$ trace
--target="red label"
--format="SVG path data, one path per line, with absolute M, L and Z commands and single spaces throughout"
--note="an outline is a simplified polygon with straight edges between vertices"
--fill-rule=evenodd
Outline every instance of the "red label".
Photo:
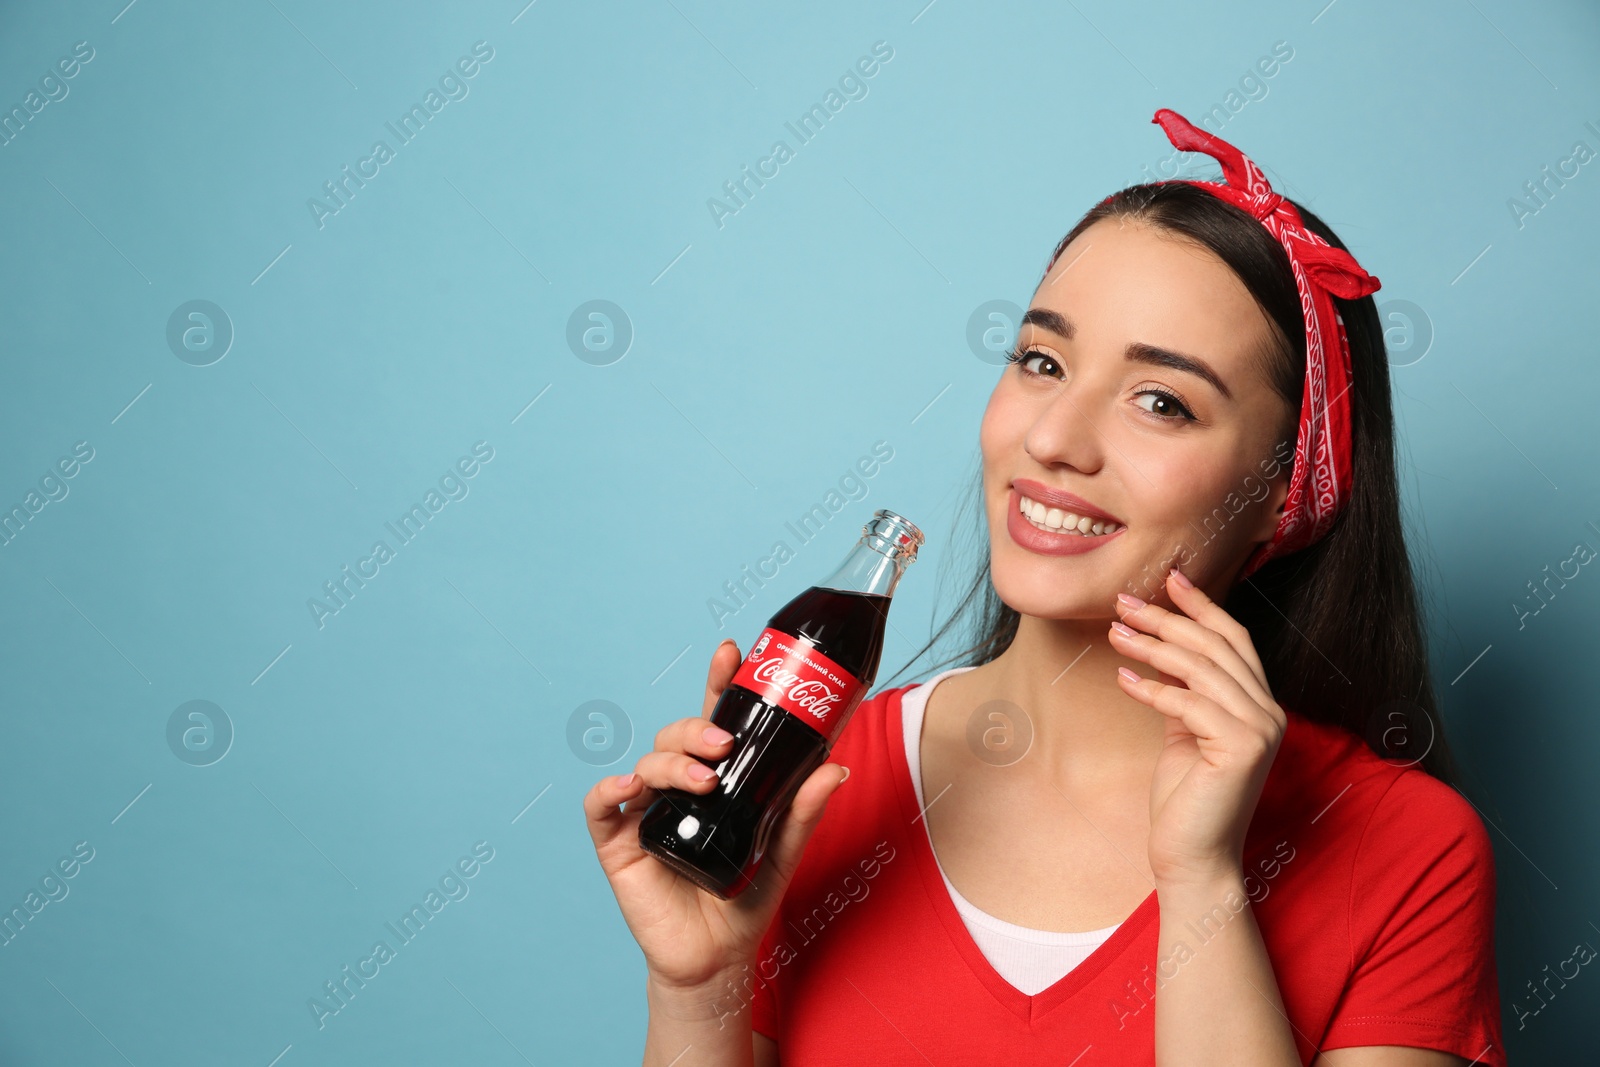
M 830 745 L 835 741 L 849 712 L 854 709 L 863 690 L 861 681 L 805 640 L 769 627 L 764 629 L 732 680 L 732 684 L 751 690 L 767 701 L 794 715 L 825 736 Z

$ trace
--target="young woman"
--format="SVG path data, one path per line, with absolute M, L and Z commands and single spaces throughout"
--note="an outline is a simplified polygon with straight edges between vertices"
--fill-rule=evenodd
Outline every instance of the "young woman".
M 741 659 L 731 641 L 713 653 L 702 715 L 669 724 L 631 774 L 601 779 L 584 800 L 599 859 L 648 965 L 646 1065 L 978 1064 L 1390 1067 L 1504 1066 L 1493 950 L 1494 874 L 1490 841 L 1473 808 L 1452 786 L 1399 512 L 1387 365 L 1370 277 L 1319 218 L 1277 193 L 1239 150 L 1163 108 L 1155 117 L 1176 147 L 1217 157 L 1227 184 L 1175 181 L 1122 189 L 1092 209 L 1057 247 L 982 418 L 980 502 L 989 541 L 986 562 L 949 627 L 975 609 L 980 639 L 958 667 L 865 700 L 827 762 L 801 786 L 753 887 L 728 903 L 704 893 L 638 849 L 637 820 L 661 788 L 708 792 L 731 738 L 704 721 Z

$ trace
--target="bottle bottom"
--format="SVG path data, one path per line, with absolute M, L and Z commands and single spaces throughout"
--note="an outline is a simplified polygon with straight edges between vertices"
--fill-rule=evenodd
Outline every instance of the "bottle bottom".
M 680 875 L 691 881 L 702 889 L 723 900 L 731 900 L 748 886 L 749 881 L 735 878 L 731 884 L 714 880 L 708 874 L 697 867 L 681 860 L 671 851 L 647 840 L 641 840 L 642 849 L 667 865 Z
M 647 810 L 640 826 L 640 847 L 709 893 L 729 901 L 751 885 L 750 877 L 762 857 L 755 845 L 758 835 L 750 823 L 762 821 L 748 810 L 741 812 L 726 803 L 713 813 L 706 797 L 671 789 L 663 791 Z
M 781 709 L 762 706 L 754 710 L 751 723 L 743 730 L 730 723 L 718 723 L 735 733 L 738 752 L 714 769 L 725 776 L 709 794 L 701 795 L 674 789 L 663 789 L 646 811 L 639 825 L 640 847 L 715 896 L 728 900 L 748 889 L 765 856 L 771 833 L 785 815 L 800 785 L 828 757 L 829 747 L 819 734 Z

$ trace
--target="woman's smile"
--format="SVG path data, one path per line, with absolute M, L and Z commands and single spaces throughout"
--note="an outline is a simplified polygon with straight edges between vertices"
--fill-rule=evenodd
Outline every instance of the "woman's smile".
M 1113 523 L 1108 530 L 1105 523 L 1093 521 L 1086 515 L 1069 514 L 1058 508 L 1046 509 L 1044 504 L 1023 497 L 1014 485 L 1008 492 L 1008 534 L 1020 548 L 1043 555 L 1071 555 L 1084 553 L 1104 545 L 1120 535 L 1128 527 Z M 1022 510 L 1029 505 L 1033 514 L 1041 515 L 1046 521 L 1040 522 Z M 1090 532 L 1084 533 L 1081 527 L 1090 524 Z M 1067 519 L 1072 519 L 1074 526 L 1065 526 Z

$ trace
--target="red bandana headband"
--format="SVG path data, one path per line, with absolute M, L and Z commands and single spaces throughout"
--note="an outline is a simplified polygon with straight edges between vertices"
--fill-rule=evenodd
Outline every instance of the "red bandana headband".
M 1300 297 L 1306 329 L 1306 370 L 1294 463 L 1283 515 L 1272 539 L 1258 547 L 1247 562 L 1240 577 L 1248 577 L 1264 563 L 1306 547 L 1323 537 L 1349 498 L 1353 479 L 1349 388 L 1351 384 L 1350 353 L 1343 322 L 1333 305 L 1330 294 L 1349 301 L 1379 290 L 1380 280 L 1364 271 L 1348 252 L 1334 247 L 1306 227 L 1295 206 L 1274 191 L 1260 168 L 1230 143 L 1194 126 L 1172 109 L 1161 108 L 1153 116 L 1177 150 L 1205 152 L 1220 162 L 1226 183 L 1183 179 L 1252 214 L 1279 241 L 1289 258 Z

